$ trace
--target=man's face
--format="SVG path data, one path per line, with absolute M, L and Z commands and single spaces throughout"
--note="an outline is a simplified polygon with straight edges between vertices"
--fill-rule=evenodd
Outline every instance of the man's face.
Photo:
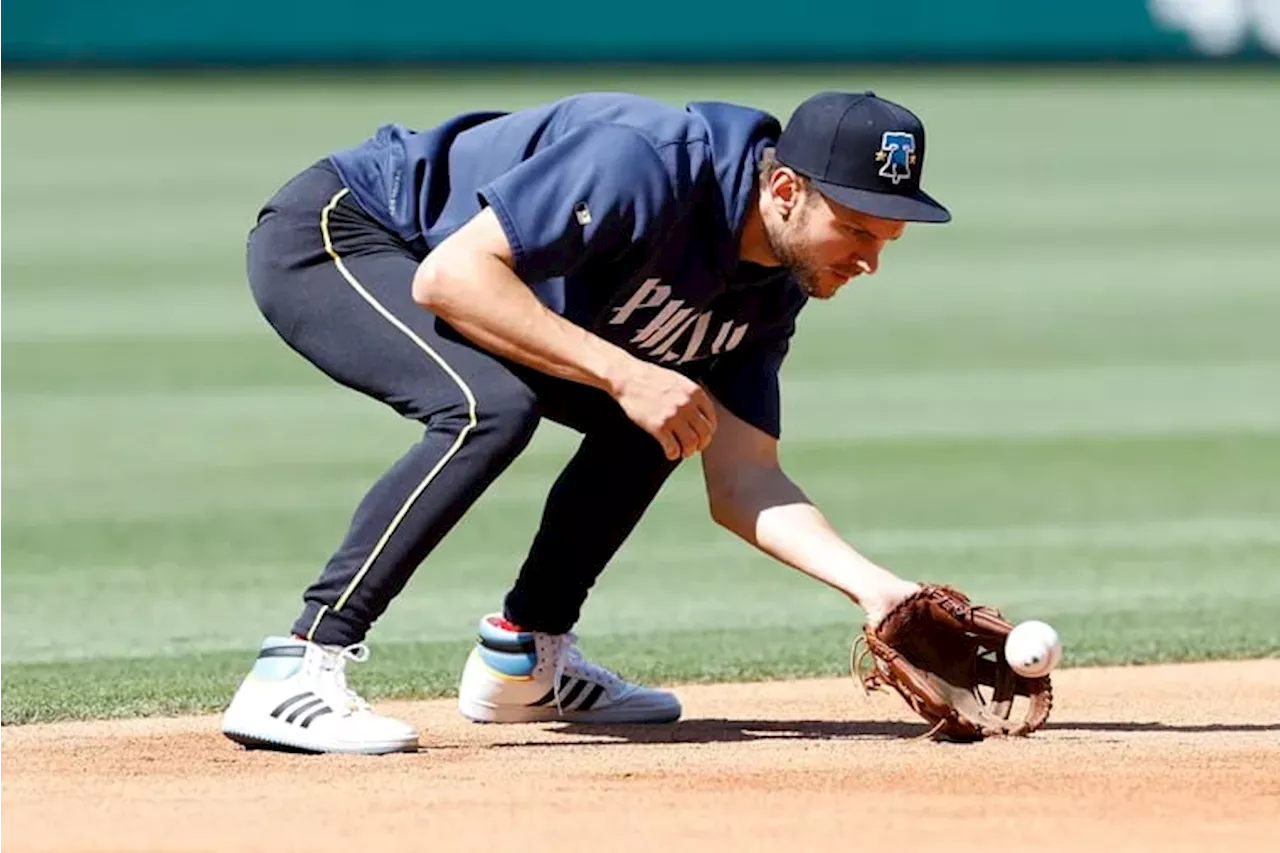
M 818 299 L 829 299 L 849 280 L 862 274 L 874 274 L 878 267 L 880 253 L 886 241 L 899 239 L 905 228 L 905 223 L 862 214 L 830 201 L 811 187 L 803 187 L 792 178 L 779 187 L 780 192 L 774 201 L 775 216 L 766 222 L 766 233 L 772 252 L 781 264 L 789 268 L 806 293 Z

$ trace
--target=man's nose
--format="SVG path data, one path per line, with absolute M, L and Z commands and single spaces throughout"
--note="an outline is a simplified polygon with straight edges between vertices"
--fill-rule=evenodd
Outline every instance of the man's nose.
M 874 275 L 878 268 L 878 263 L 879 251 L 866 251 L 864 250 L 855 255 L 853 265 L 865 275 Z

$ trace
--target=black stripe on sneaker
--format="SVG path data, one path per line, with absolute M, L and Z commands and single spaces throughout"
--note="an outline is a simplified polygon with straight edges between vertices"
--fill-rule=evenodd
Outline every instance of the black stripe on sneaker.
M 258 655 L 258 659 L 268 658 L 289 657 L 304 657 L 306 652 L 306 647 L 301 645 L 294 646 L 285 646 L 266 648 L 262 649 Z
M 545 705 L 553 702 L 557 692 L 555 688 L 551 688 L 543 696 L 531 704 L 527 707 L 533 707 Z M 559 685 L 559 693 L 563 696 L 567 687 L 573 679 L 567 675 L 563 675 L 560 680 Z
M 585 680 L 579 679 L 568 693 L 561 696 L 561 707 L 567 710 L 571 709 L 574 701 L 580 696 L 589 683 Z
M 310 701 L 296 707 L 285 720 L 285 722 L 291 723 L 300 716 L 319 705 L 324 704 L 322 699 L 318 697 Z
M 299 724 L 301 727 L 306 728 L 317 718 L 326 714 L 333 713 L 332 709 L 326 705 L 319 708 L 302 720 Z
M 478 640 L 479 644 L 490 650 L 514 654 L 519 653 L 532 653 L 536 651 L 536 643 L 531 634 L 512 635 L 518 637 L 525 637 L 529 639 L 515 639 L 510 641 L 479 635 Z
M 591 709 L 603 694 L 605 692 L 605 688 L 603 684 L 596 684 L 591 691 L 575 710 L 582 711 L 586 711 Z
M 271 716 L 278 718 L 283 713 L 297 702 L 313 698 L 315 694 L 309 691 L 296 695 L 286 700 L 271 711 Z

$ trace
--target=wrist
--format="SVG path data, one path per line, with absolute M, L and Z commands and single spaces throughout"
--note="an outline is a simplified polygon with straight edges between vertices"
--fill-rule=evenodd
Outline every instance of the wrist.
M 621 398 L 639 368 L 643 366 L 642 362 L 619 348 L 612 348 L 605 352 L 598 374 L 600 380 L 598 386 L 616 400 Z
M 867 624 L 874 627 L 898 604 L 920 589 L 919 584 L 901 579 L 886 572 L 887 577 L 854 601 L 865 611 Z

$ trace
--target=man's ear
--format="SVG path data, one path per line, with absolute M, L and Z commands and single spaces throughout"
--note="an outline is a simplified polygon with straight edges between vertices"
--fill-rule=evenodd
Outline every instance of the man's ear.
M 770 193 L 779 212 L 784 219 L 798 206 L 801 200 L 802 188 L 797 176 L 789 167 L 778 167 L 769 178 L 768 185 Z

